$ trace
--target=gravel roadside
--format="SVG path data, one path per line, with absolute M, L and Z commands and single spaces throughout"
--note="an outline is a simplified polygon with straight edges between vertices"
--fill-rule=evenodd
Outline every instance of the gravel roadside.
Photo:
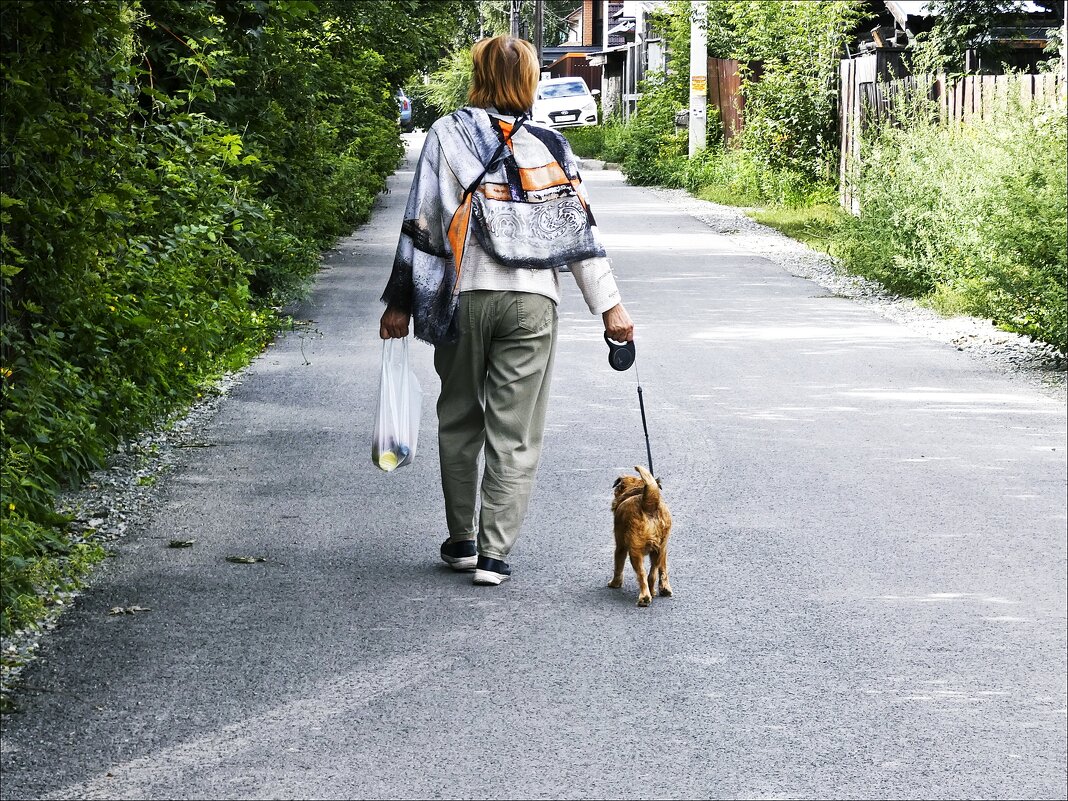
M 679 208 L 721 234 L 730 237 L 739 249 L 770 259 L 792 275 L 810 279 L 837 296 L 849 298 L 914 331 L 953 346 L 1032 389 L 1063 402 L 1068 398 L 1067 357 L 1049 346 L 1000 330 L 988 321 L 970 317 L 945 318 L 907 298 L 892 295 L 876 283 L 843 272 L 830 257 L 748 218 L 742 210 L 697 199 L 682 189 L 649 188 L 658 198 Z M 94 473 L 79 489 L 60 497 L 59 509 L 75 518 L 72 527 L 77 539 L 108 546 L 131 528 L 142 526 L 157 513 L 160 483 L 182 448 L 207 447 L 200 435 L 226 396 L 241 381 L 241 373 L 225 376 L 186 414 L 158 430 L 146 433 L 120 447 L 106 469 Z M 55 628 L 62 612 L 78 596 L 76 592 L 55 592 L 39 629 L 22 629 L 0 639 L 0 692 L 6 700 L 14 699 L 23 670 L 36 656 L 46 632 Z M 604 163 L 585 161 L 584 170 L 606 169 Z

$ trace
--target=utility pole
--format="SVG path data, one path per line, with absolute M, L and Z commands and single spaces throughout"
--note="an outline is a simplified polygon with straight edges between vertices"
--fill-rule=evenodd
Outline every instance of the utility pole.
M 706 147 L 707 138 L 707 0 L 693 0 L 691 5 L 690 54 L 689 72 L 690 76 L 689 109 L 688 152 L 690 159 L 701 149 Z
M 535 0 L 534 15 L 534 39 L 533 43 L 537 53 L 538 63 L 540 72 L 542 62 L 543 46 L 543 4 L 544 0 Z
M 519 36 L 520 24 L 520 12 L 521 0 L 510 0 L 510 36 L 518 38 Z

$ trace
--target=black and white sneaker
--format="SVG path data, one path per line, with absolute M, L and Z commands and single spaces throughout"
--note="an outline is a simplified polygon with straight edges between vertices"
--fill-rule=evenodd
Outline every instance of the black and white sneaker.
M 511 572 L 510 566 L 503 561 L 483 556 L 478 556 L 473 581 L 475 585 L 498 585 L 510 578 Z
M 446 540 L 441 546 L 440 551 L 441 559 L 455 571 L 469 571 L 475 568 L 478 560 L 477 553 L 476 540 L 471 540 L 452 542 Z

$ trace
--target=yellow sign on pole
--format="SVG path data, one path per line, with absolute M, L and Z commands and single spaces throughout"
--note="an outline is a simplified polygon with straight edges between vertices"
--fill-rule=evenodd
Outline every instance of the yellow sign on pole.
M 707 92 L 707 77 L 702 75 L 693 75 L 691 78 L 691 91 L 702 93 Z

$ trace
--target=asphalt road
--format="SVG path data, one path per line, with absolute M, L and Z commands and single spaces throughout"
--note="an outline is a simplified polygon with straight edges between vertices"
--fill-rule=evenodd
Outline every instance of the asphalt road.
M 993 369 L 782 270 L 608 171 L 586 176 L 627 305 L 636 321 L 638 357 L 656 467 L 675 518 L 670 557 L 675 596 L 639 610 L 629 567 L 623 590 L 608 590 L 612 554 L 610 491 L 615 476 L 646 460 L 634 374 L 611 371 L 600 329 L 568 276 L 544 459 L 527 523 L 512 557 L 514 579 L 500 588 L 477 587 L 437 562 L 443 532 L 433 406 L 437 386 L 427 345 L 412 346 L 425 391 L 421 448 L 415 465 L 387 475 L 371 466 L 369 448 L 380 354 L 377 300 L 390 266 L 411 171 L 400 171 L 368 224 L 340 243 L 296 317 L 315 321 L 286 336 L 254 363 L 202 435 L 207 447 L 186 450 L 166 484 L 159 514 L 132 532 L 46 643 L 20 700 L 24 710 L 3 722 L 2 798 L 1063 798 L 1066 794 L 1066 418 L 1064 405 Z M 108 608 L 133 603 L 152 611 L 108 617 Z M 266 556 L 264 564 L 228 564 L 233 554 Z M 163 547 L 175 537 L 197 539 L 190 550 Z

